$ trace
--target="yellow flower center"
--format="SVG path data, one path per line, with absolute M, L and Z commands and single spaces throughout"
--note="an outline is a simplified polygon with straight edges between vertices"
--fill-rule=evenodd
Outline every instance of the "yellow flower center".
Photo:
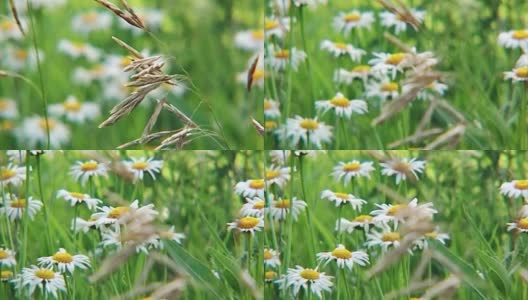
M 524 218 L 519 220 L 517 226 L 521 229 L 528 230 L 528 218 Z
M 70 194 L 70 196 L 79 200 L 83 200 L 85 199 L 85 195 L 81 193 L 73 192 L 68 193 Z
M 238 222 L 238 227 L 244 229 L 250 229 L 254 228 L 258 225 L 259 221 L 259 219 L 258 218 L 250 217 L 243 217 L 245 218 L 241 218 Z
M 387 211 L 387 215 L 392 216 L 393 216 L 399 212 L 402 208 L 406 207 L 407 206 L 403 204 L 398 204 L 390 207 Z
M 397 162 L 391 167 L 396 171 L 402 173 L 406 173 L 410 172 L 411 167 L 410 163 L 406 162 Z
M 57 262 L 62 263 L 70 263 L 74 260 L 73 259 L 72 255 L 66 252 L 58 252 L 52 256 L 52 259 Z
M 138 170 L 143 170 L 147 168 L 148 167 L 148 163 L 147 162 L 137 161 L 132 164 L 132 168 Z
M 75 112 L 76 112 L 80 111 L 81 105 L 81 103 L 76 100 L 72 100 L 74 101 L 68 101 L 63 103 L 64 108 L 66 111 Z
M 385 61 L 385 63 L 393 65 L 397 65 L 401 63 L 405 58 L 407 54 L 405 53 L 394 53 L 396 54 L 391 54 Z
M 521 67 L 516 69 L 515 72 L 516 76 L 523 78 L 527 78 L 528 76 L 528 66 L 524 66 L 526 67 Z
M 304 270 L 300 272 L 300 276 L 305 279 L 310 280 L 315 280 L 319 279 L 320 275 L 321 274 L 317 271 L 312 269 L 304 269 Z
M 265 250 L 264 253 L 264 260 L 269 260 L 273 258 L 273 256 L 271 252 L 267 250 Z
M 356 22 L 360 20 L 361 19 L 361 15 L 357 13 L 349 13 L 351 14 L 346 14 L 343 18 L 345 22 Z
M 345 43 L 341 43 L 337 42 L 333 44 L 335 45 L 334 46 L 339 49 L 342 50 L 347 50 L 347 45 Z
M 266 121 L 264 125 L 265 129 L 269 130 L 273 129 L 277 127 L 277 123 L 274 121 L 268 120 L 270 121 Z
M 9 106 L 9 102 L 7 101 L 1 100 L 0 103 L 0 111 L 4 111 L 7 110 L 8 106 Z
M 308 130 L 315 130 L 317 129 L 319 125 L 318 122 L 312 119 L 303 119 L 299 124 L 301 128 Z
M 337 96 L 333 98 L 330 101 L 331 104 L 338 107 L 342 107 L 345 108 L 349 106 L 350 101 L 346 98 L 342 96 Z
M 265 183 L 263 179 L 257 179 L 255 180 L 250 180 L 249 185 L 250 188 L 255 189 L 263 189 L 265 185 Z
M 370 222 L 373 218 L 372 216 L 368 215 L 359 215 L 361 216 L 357 216 L 354 220 L 354 221 L 364 223 Z
M 0 181 L 4 181 L 9 179 L 15 176 L 16 174 L 17 173 L 13 170 L 5 168 L 2 168 L 0 171 Z
M 265 206 L 265 202 L 263 201 L 258 201 L 253 204 L 253 209 L 259 209 L 259 210 L 264 208 Z
M 517 180 L 514 185 L 515 188 L 518 189 L 523 190 L 528 189 L 528 180 Z M 1 176 L 0 178 L 1 180 Z
M 397 83 L 393 82 L 388 82 L 390 83 L 386 83 L 382 85 L 381 86 L 381 91 L 386 92 L 393 92 L 398 91 L 399 85 Z
M 96 12 L 91 12 L 82 16 L 82 20 L 87 23 L 94 23 L 98 20 L 97 19 L 98 16 Z
M 0 278 L 3 279 L 8 279 L 12 277 L 13 277 L 13 272 L 11 271 L 5 270 L 7 271 L 2 271 L 0 274 Z
M 264 37 L 265 35 L 263 30 L 256 30 L 251 32 L 251 36 L 255 39 L 260 40 L 264 39 Z
M 159 232 L 159 236 L 163 239 L 171 239 L 175 237 L 175 233 L 168 231 L 161 231 L 163 232 Z
M 51 270 L 47 269 L 40 268 L 42 269 L 37 270 L 35 273 L 36 276 L 42 279 L 47 280 L 53 279 L 55 277 L 55 273 Z
M 352 72 L 366 73 L 370 71 L 371 69 L 371 67 L 367 65 L 361 65 L 354 67 L 352 70 Z
M 276 201 L 274 204 L 275 208 L 284 209 L 289 209 L 290 207 L 290 200 L 284 199 L 285 200 Z
M 275 53 L 275 58 L 280 59 L 288 59 L 290 55 L 289 50 L 280 50 Z
M 266 272 L 265 273 L 265 278 L 266 280 L 270 280 L 274 279 L 277 275 L 277 273 L 273 271 L 268 271 Z
M 260 69 L 255 69 L 255 71 L 254 71 L 252 76 L 254 80 L 259 80 L 263 78 L 264 78 L 264 70 Z
M 527 39 L 528 37 L 528 31 L 526 30 L 518 30 L 513 32 L 512 35 L 513 38 L 519 40 Z
M 50 119 L 47 120 L 43 118 L 39 120 L 39 125 L 41 129 L 46 130 L 52 130 L 55 128 L 56 124 L 56 122 Z
M 24 199 L 18 199 L 11 202 L 11 207 L 14 208 L 25 208 L 26 206 L 26 200 Z
M 438 234 L 434 231 L 427 233 L 424 235 L 429 238 L 436 239 L 438 236 Z
M 93 171 L 97 169 L 98 167 L 98 163 L 96 162 L 86 162 L 81 165 L 81 171 L 85 172 L 88 171 Z
M 272 20 L 266 19 L 264 23 L 264 28 L 266 31 L 274 29 L 279 27 L 280 23 L 276 20 Z
M 130 210 L 130 207 L 123 206 L 119 206 L 119 207 L 112 208 L 108 214 L 108 217 L 114 219 L 118 219 L 120 218 L 126 213 Z
M 350 172 L 357 171 L 361 169 L 361 164 L 358 162 L 350 162 L 352 163 L 345 164 L 343 167 L 343 171 L 346 172 Z
M 11 21 L 7 20 L 3 20 L 5 21 L 0 22 L 0 29 L 4 31 L 8 31 L 14 29 L 15 27 L 15 23 Z
M 27 51 L 22 49 L 17 49 L 19 50 L 15 50 L 14 55 L 14 57 L 18 60 L 26 60 L 28 56 L 28 52 Z
M 85 50 L 86 46 L 87 45 L 79 42 L 72 42 L 72 43 L 73 49 L 74 47 L 77 51 L 81 51 Z
M 338 198 L 342 199 L 343 200 L 348 200 L 349 196 L 349 195 L 345 193 L 335 192 L 334 195 Z
M 1 259 L 5 259 L 9 256 L 7 252 L 7 251 L 4 250 L 0 250 L 0 261 Z
M 352 253 L 346 249 L 342 248 L 336 248 L 331 252 L 332 256 L 337 257 L 335 258 L 345 259 L 349 259 L 352 257 Z
M 2 120 L 4 121 L 0 121 L 0 130 L 6 131 L 14 128 L 15 124 L 12 121 L 8 120 Z
M 132 61 L 132 59 L 130 57 L 126 56 L 124 57 L 122 57 L 121 60 L 120 64 L 123 68 L 129 65 Z
M 264 101 L 264 110 L 270 110 L 273 106 L 272 102 L 268 101 Z
M 396 232 L 387 232 L 382 235 L 381 240 L 385 242 L 392 242 L 399 241 L 400 239 L 400 234 Z
M 267 170 L 265 173 L 265 178 L 268 180 L 276 178 L 280 176 L 282 174 L 278 171 L 274 170 Z

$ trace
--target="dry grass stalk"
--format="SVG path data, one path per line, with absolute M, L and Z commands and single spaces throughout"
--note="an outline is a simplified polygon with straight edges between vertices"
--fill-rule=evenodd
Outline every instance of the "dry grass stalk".
M 257 55 L 251 65 L 250 69 L 248 70 L 247 79 L 247 88 L 248 92 L 250 92 L 253 84 L 255 71 L 258 64 L 259 58 Z
M 14 3 L 14 0 L 9 0 L 9 4 L 11 11 L 16 23 L 18 28 L 23 35 L 26 35 L 21 23 L 21 21 L 20 21 L 16 7 Z
M 392 143 L 388 145 L 388 147 L 394 149 L 406 144 L 413 143 L 417 143 L 432 136 L 436 135 L 443 132 L 443 129 L 439 128 L 432 128 L 432 129 L 420 131 L 412 135 L 400 140 L 393 142 Z
M 176 107 L 169 103 L 164 103 L 164 108 L 176 115 L 179 119 L 189 127 L 192 128 L 198 128 L 199 126 L 195 123 L 188 117 Z
M 252 119 L 252 124 L 255 128 L 258 134 L 262 136 L 263 135 L 264 135 L 265 130 L 263 125 L 258 122 L 258 121 L 253 118 Z
M 128 51 L 135 57 L 138 59 L 141 59 L 145 57 L 138 51 L 123 41 L 119 39 L 116 37 L 112 36 L 112 39 L 122 47 Z
M 189 135 L 193 133 L 194 129 L 188 127 L 184 127 L 176 132 L 176 133 L 163 140 L 159 146 L 154 149 L 158 150 L 166 148 L 171 146 L 175 146 L 178 149 L 182 149 L 185 144 L 187 143 L 186 139 Z
M 166 98 L 162 98 L 164 99 L 158 101 L 154 110 L 145 127 L 142 136 L 141 135 L 142 138 L 148 136 L 151 132 L 153 128 L 156 123 L 160 113 L 166 101 Z
M 263 293 L 258 287 L 254 279 L 249 273 L 247 270 L 243 270 L 240 275 L 241 282 L 242 282 L 247 289 L 248 289 L 252 296 L 254 300 L 259 300 L 263 299 Z
M 442 145 L 447 144 L 452 147 L 457 145 L 460 141 L 460 139 L 463 135 L 466 128 L 466 124 L 460 123 L 455 126 L 439 136 L 434 140 L 430 143 L 424 147 L 424 150 L 432 150 L 436 149 Z
M 167 131 L 162 131 L 149 134 L 121 145 L 116 148 L 118 149 L 122 149 L 137 145 L 144 144 L 145 144 L 169 134 L 172 134 L 179 131 L 177 130 L 169 130 Z
M 384 8 L 397 15 L 400 20 L 405 22 L 409 24 L 418 32 L 421 22 L 414 17 L 414 16 L 411 12 L 401 0 L 395 0 L 397 5 L 388 0 L 374 0 L 383 6 Z
M 437 283 L 428 289 L 422 297 L 422 299 L 428 300 L 440 296 L 445 299 L 447 298 L 451 298 L 455 291 L 460 285 L 461 281 L 458 277 L 454 275 L 450 275 L 450 276 L 443 280 Z
M 143 21 L 141 19 L 135 12 L 128 4 L 125 0 L 120 0 L 121 4 L 125 7 L 125 12 L 112 3 L 108 1 L 102 0 L 94 0 L 105 7 L 125 21 L 130 24 L 138 28 L 145 30 L 145 26 Z

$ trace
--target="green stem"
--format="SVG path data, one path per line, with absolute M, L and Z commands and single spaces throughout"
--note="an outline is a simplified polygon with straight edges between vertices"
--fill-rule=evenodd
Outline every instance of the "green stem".
M 41 172 L 40 155 L 36 156 L 37 166 L 37 178 L 40 197 L 41 200 L 43 204 L 44 215 L 45 217 L 45 221 L 47 225 L 46 227 L 47 243 L 48 243 L 47 248 L 47 253 L 51 253 L 52 249 L 52 245 L 50 229 L 50 225 L 48 211 L 48 206 L 44 198 L 41 179 Z M 27 161 L 29 157 L 29 153 L 28 151 L 26 158 Z
M 526 106 L 528 105 L 527 100 L 528 95 L 527 92 L 528 87 L 528 83 L 525 83 L 523 87 L 523 91 L 522 96 L 520 112 L 520 124 L 518 132 L 520 144 L 520 150 L 524 150 L 528 149 L 527 142 L 527 135 L 526 131 L 527 127 L 527 119 Z
M 304 179 L 303 156 L 299 156 L 299 165 L 300 175 L 301 187 L 303 196 L 303 200 L 308 204 L 306 208 L 308 226 L 308 230 L 310 235 L 310 242 L 311 240 L 310 247 L 311 245 L 310 253 L 312 253 L 310 262 L 312 265 L 315 264 L 314 257 L 315 252 L 316 254 L 315 240 L 313 227 L 311 217 L 310 211 L 312 204 L 308 200 L 306 196 L 306 191 Z
M 306 54 L 306 63 L 308 71 L 309 78 L 309 82 L 311 94 L 312 104 L 311 102 L 309 106 L 310 108 L 310 115 L 311 117 L 314 113 L 314 108 L 313 101 L 315 101 L 315 90 L 314 83 L 310 61 L 311 61 L 309 53 L 307 46 L 305 37 L 304 16 L 303 11 L 304 5 L 302 5 L 299 9 L 299 19 L 301 31 L 301 38 L 303 46 L 304 51 Z

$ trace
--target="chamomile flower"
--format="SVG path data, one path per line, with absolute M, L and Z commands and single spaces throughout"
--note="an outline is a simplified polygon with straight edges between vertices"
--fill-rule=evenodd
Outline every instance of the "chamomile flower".
M 0 98 L 0 118 L 13 119 L 17 118 L 18 116 L 18 111 L 16 103 L 14 100 L 6 98 Z
M 401 219 L 398 215 L 398 212 L 402 209 L 409 207 L 410 208 L 416 208 L 420 206 L 424 213 L 425 214 L 432 218 L 432 216 L 438 212 L 434 207 L 433 202 L 428 202 L 424 204 L 418 204 L 418 198 L 414 198 L 407 204 L 394 204 L 396 205 L 388 204 L 375 204 L 379 209 L 373 211 L 370 213 L 374 216 L 374 220 L 381 223 L 386 224 L 393 220 L 395 227 Z
M 8 69 L 13 71 L 18 72 L 25 69 L 32 70 L 36 69 L 37 63 L 36 54 L 34 49 L 28 50 L 21 48 L 11 46 L 7 46 L 4 50 L 5 59 L 0 62 L 0 66 L 4 66 Z M 39 58 L 42 62 L 44 56 L 41 50 L 38 50 L 39 54 Z
M 36 214 L 42 208 L 43 204 L 40 200 L 35 200 L 31 197 L 26 198 L 28 199 L 18 198 L 13 194 L 5 194 L 4 199 L 5 203 L 5 207 L 0 207 L 0 213 L 4 213 L 12 221 L 19 220 L 26 216 L 25 210 L 27 206 L 27 213 L 28 217 L 32 220 Z
M 349 162 L 339 162 L 338 165 L 333 168 L 332 176 L 338 181 L 342 179 L 346 187 L 353 177 L 363 177 L 370 178 L 370 173 L 375 170 L 373 166 L 373 162 L 361 162 L 357 160 L 353 160 Z
M 51 269 L 55 265 L 60 272 L 68 272 L 73 275 L 75 268 L 84 269 L 91 268 L 90 261 L 88 257 L 84 255 L 79 254 L 77 255 L 73 255 L 67 252 L 64 248 L 60 248 L 54 255 L 46 257 L 42 257 L 38 258 L 38 264 L 43 267 Z
M 257 197 L 263 199 L 264 197 L 264 193 L 265 183 L 264 179 L 250 179 L 252 180 L 241 181 L 243 182 L 238 182 L 235 186 L 235 193 L 241 196 L 250 198 Z
M 255 217 L 247 216 L 236 220 L 234 222 L 228 223 L 227 222 L 228 228 L 228 230 L 237 230 L 240 232 L 250 233 L 252 235 L 257 231 L 263 230 L 264 226 L 264 222 L 263 217 Z
M 382 26 L 389 28 L 394 27 L 396 35 L 406 30 L 408 25 L 406 21 L 402 19 L 402 17 L 398 14 L 387 11 L 380 13 L 381 21 Z M 415 20 L 420 24 L 422 23 L 425 17 L 425 11 L 418 10 L 413 8 L 412 7 L 409 11 L 412 15 Z
M 258 217 L 263 215 L 264 213 L 265 205 L 265 201 L 257 197 L 253 197 L 255 198 L 246 198 L 246 204 L 245 202 L 240 210 L 240 215 L 243 216 L 256 216 Z
M 293 118 L 288 118 L 285 125 L 282 125 L 277 134 L 282 141 L 297 147 L 301 141 L 304 145 L 304 148 L 309 148 L 310 144 L 320 149 L 323 143 L 330 143 L 332 138 L 332 127 L 322 122 L 320 122 L 315 118 L 304 118 L 300 116 L 296 116 Z
M 360 228 L 361 228 L 366 232 L 368 232 L 370 227 L 376 225 L 376 222 L 372 216 L 368 215 L 360 215 L 356 217 L 351 221 L 350 221 L 344 218 L 340 218 L 342 219 L 336 221 L 336 225 L 335 229 L 336 231 L 352 233 L 355 229 Z
M 347 55 L 354 61 L 360 61 L 362 56 L 367 53 L 366 51 L 355 47 L 349 44 L 338 42 L 334 42 L 327 40 L 323 40 L 321 43 L 321 49 L 325 50 L 329 52 L 336 57 Z
M 277 276 L 278 276 L 277 272 L 273 271 L 266 271 L 265 274 L 265 282 L 267 283 L 271 283 L 276 280 Z
M 352 11 L 339 13 L 333 20 L 333 25 L 337 30 L 342 32 L 347 36 L 353 28 L 370 28 L 372 23 L 374 22 L 374 16 L 372 12 L 361 12 L 357 10 Z
M 160 173 L 161 169 L 163 165 L 163 160 L 156 160 L 152 157 L 148 158 L 140 157 L 142 158 L 136 158 L 132 157 L 130 161 L 124 161 L 125 166 L 126 165 L 130 172 L 132 172 L 134 176 L 134 182 L 142 180 L 146 171 L 153 178 L 151 179 L 156 179 L 155 173 Z
M 10 39 L 17 40 L 21 40 L 24 36 L 20 31 L 16 22 L 13 18 L 3 18 L 1 19 L 0 20 L 0 42 L 3 42 Z M 27 28 L 27 23 L 25 19 L 21 18 L 19 18 L 20 22 L 21 22 L 22 28 Z
M 350 100 L 343 95 L 343 94 L 338 92 L 332 99 L 326 100 L 320 100 L 315 102 L 315 106 L 318 111 L 326 112 L 330 110 L 334 110 L 336 115 L 338 116 L 350 118 L 353 114 L 351 113 L 364 114 L 368 111 L 367 103 L 363 100 L 356 99 Z
M 383 101 L 388 99 L 392 99 L 396 98 L 399 94 L 399 85 L 396 81 L 391 81 L 387 78 L 382 78 L 381 80 L 377 80 L 373 79 L 369 80 L 366 84 L 366 92 L 365 94 L 367 98 L 372 98 L 377 97 Z
M 273 47 L 268 47 L 268 56 L 266 60 L 267 64 L 275 71 L 282 71 L 288 68 L 290 64 L 290 58 L 291 60 L 291 66 L 294 71 L 297 71 L 298 67 L 301 63 L 305 61 L 307 55 L 304 51 L 293 48 L 291 50 L 287 49 L 276 49 Z
M 99 11 L 92 10 L 85 13 L 79 14 L 73 17 L 72 22 L 72 29 L 76 32 L 83 34 L 87 34 L 93 31 L 108 29 L 110 29 L 112 21 L 112 16 L 108 12 L 104 11 L 99 12 Z
M 335 71 L 334 76 L 334 81 L 338 83 L 342 83 L 351 84 L 354 79 L 360 79 L 364 82 L 367 82 L 368 78 L 372 75 L 372 68 L 368 65 L 359 65 L 349 70 L 341 68 Z
M 369 64 L 372 65 L 373 71 L 377 72 L 381 74 L 389 74 L 393 80 L 396 76 L 397 72 L 403 72 L 403 66 L 405 66 L 406 60 L 409 54 L 400 52 L 401 53 L 378 53 L 374 53 L 375 58 L 369 60 Z
M 264 99 L 264 114 L 266 118 L 276 118 L 280 117 L 281 114 L 280 109 L 280 103 L 277 101 L 270 99 Z
M 272 249 L 266 248 L 265 247 L 263 257 L 264 255 L 264 265 L 267 267 L 275 268 L 280 266 L 281 264 L 280 255 L 278 251 Z
M 10 280 L 14 277 L 14 273 L 12 271 L 8 270 L 2 270 L 0 273 L 0 282 L 5 282 Z
M 70 95 L 63 103 L 58 103 L 49 105 L 48 110 L 51 116 L 60 117 L 64 116 L 68 120 L 77 123 L 82 124 L 89 120 L 97 119 L 100 115 L 100 108 L 98 104 L 94 102 L 81 102 L 74 96 Z
M 49 144 L 50 148 L 58 149 L 70 141 L 71 134 L 69 129 L 65 124 L 54 118 L 44 118 L 36 115 L 24 119 L 21 125 L 15 129 L 15 134 L 22 142 L 26 144 L 26 147 L 36 149 L 34 148 L 46 146 L 48 142 L 48 130 L 49 132 Z
M 148 254 L 149 250 L 148 248 L 150 244 L 153 240 L 149 239 L 145 241 L 138 242 L 137 240 L 134 240 L 132 236 L 126 234 L 115 228 L 117 230 L 104 230 L 100 233 L 102 238 L 100 244 L 104 248 L 110 247 L 114 247 L 117 249 L 121 249 L 126 246 L 130 245 L 131 246 L 135 246 L 136 253 L 142 252 Z
M 98 204 L 100 204 L 102 201 L 98 199 L 94 198 L 93 199 L 90 195 L 77 192 L 70 192 L 66 190 L 62 189 L 57 192 L 57 198 L 63 198 L 65 201 L 70 202 L 71 206 L 74 206 L 78 204 L 86 204 L 87 207 L 91 210 L 95 210 Z
M 528 180 L 515 180 L 501 184 L 500 189 L 500 193 L 508 197 L 513 198 L 524 197 L 522 198 L 528 199 Z
M 324 272 L 319 272 L 317 268 L 313 269 L 296 266 L 296 268 L 288 268 L 287 274 L 275 282 L 280 286 L 278 287 L 292 288 L 293 296 L 297 297 L 301 288 L 306 292 L 314 294 L 321 299 L 323 296 L 323 292 L 331 292 L 333 284 L 331 280 L 334 277 L 326 275 Z
M 271 16 L 273 17 L 266 17 L 264 23 L 265 36 L 269 38 L 273 36 L 281 40 L 290 29 L 290 19 L 287 17 L 279 18 L 275 17 Z
M 281 188 L 285 186 L 290 179 L 290 168 L 288 167 L 282 167 L 273 165 L 271 166 L 265 170 L 265 179 L 267 182 L 269 187 L 270 186 L 274 184 L 275 184 Z
M 329 252 L 322 252 L 316 254 L 317 258 L 321 263 L 325 263 L 325 265 L 334 260 L 336 261 L 338 268 L 347 268 L 351 271 L 355 263 L 360 266 L 365 266 L 369 263 L 369 259 L 368 254 L 363 251 L 350 251 L 343 246 L 345 245 L 339 244 L 335 249 Z
M 135 215 L 140 216 L 145 219 L 144 221 L 150 220 L 154 220 L 159 213 L 154 209 L 154 204 L 148 204 L 144 206 L 139 207 L 139 201 L 135 200 L 128 206 L 121 206 L 113 207 L 105 206 L 98 208 L 100 212 L 94 214 L 91 216 L 96 218 L 96 226 L 99 227 L 112 224 L 117 225 L 121 224 L 123 216 L 127 215 L 133 211 Z
M 10 184 L 14 186 L 19 186 L 26 178 L 26 168 L 21 166 L 22 167 L 19 167 L 10 163 L 6 166 L 4 166 L 0 167 L 0 186 L 4 186 Z
M 98 162 L 94 160 L 90 160 L 85 162 L 77 161 L 70 169 L 70 174 L 75 178 L 73 179 L 78 180 L 84 185 L 88 181 L 90 177 L 97 177 L 99 176 L 108 177 L 108 167 L 106 163 Z
M 506 48 L 521 48 L 528 51 L 528 29 L 519 29 L 521 30 L 516 30 L 505 32 L 500 33 L 498 39 L 498 44 Z
M 80 42 L 75 42 L 65 39 L 61 39 L 58 44 L 58 50 L 66 54 L 72 58 L 76 59 L 81 57 L 85 57 L 88 61 L 93 62 L 97 61 L 101 55 L 101 51 L 94 47 L 89 44 Z
M 255 51 L 261 51 L 264 47 L 264 41 L 265 35 L 264 30 L 256 29 L 257 30 L 243 31 L 239 32 L 235 34 L 235 47 L 245 50 L 257 52 Z
M 380 246 L 384 252 L 388 250 L 388 248 L 393 247 L 399 247 L 401 242 L 402 237 L 399 232 L 391 231 L 387 227 L 385 230 L 379 231 L 374 230 L 367 234 L 367 240 L 365 245 L 370 248 Z
M 271 206 L 265 209 L 269 212 L 268 213 L 273 219 L 281 221 L 286 219 L 290 214 L 290 206 L 291 208 L 291 215 L 293 220 L 297 220 L 298 215 L 306 209 L 307 203 L 301 200 L 297 200 L 294 196 L 292 200 L 286 199 L 272 200 L 270 205 Z
M 519 219 L 515 222 L 511 223 L 507 223 L 507 229 L 508 231 L 515 230 L 523 233 L 528 232 L 528 217 L 524 217 L 526 218 L 521 218 Z
M 12 267 L 16 265 L 16 263 L 15 252 L 9 249 L 5 248 L 0 248 L 0 269 L 3 269 Z
M 432 231 L 427 233 L 421 238 L 413 242 L 414 246 L 414 249 L 422 250 L 428 248 L 428 241 L 431 240 L 436 240 L 441 243 L 445 245 L 446 241 L 450 239 L 448 234 L 439 232 L 438 229 L 436 229 Z
M 94 216 L 93 216 L 89 218 L 91 219 L 85 220 L 83 219 L 78 217 L 74 220 L 72 220 L 71 227 L 71 229 L 75 232 L 80 232 L 78 231 L 87 232 L 91 229 L 95 229 L 96 227 L 98 218 Z
M 41 268 L 34 265 L 26 269 L 25 267 L 22 271 L 21 280 L 21 286 L 29 288 L 29 294 L 32 295 L 37 287 L 43 292 L 41 293 L 50 294 L 57 299 L 58 296 L 58 292 L 62 291 L 66 292 L 65 280 L 62 274 L 58 272 L 54 272 L 51 268 Z
M 514 82 L 518 82 L 520 81 L 524 82 L 528 81 L 528 66 L 525 66 L 521 67 L 517 67 L 515 68 L 511 71 L 504 72 L 504 79 L 506 80 L 510 79 Z
M 164 249 L 165 245 L 165 241 L 173 241 L 181 245 L 182 241 L 182 240 L 186 238 L 186 235 L 183 233 L 179 233 L 175 231 L 175 227 L 171 226 L 168 230 L 162 231 L 158 233 L 158 240 L 156 244 L 155 243 L 155 247 L 160 249 Z
M 362 199 L 358 198 L 351 194 L 344 193 L 338 192 L 334 192 L 330 190 L 324 190 L 321 194 L 321 198 L 333 202 L 335 202 L 335 207 L 346 204 L 350 204 L 354 210 L 361 210 L 361 206 L 366 203 L 366 201 Z
M 413 179 L 418 179 L 418 173 L 423 173 L 425 166 L 426 162 L 418 160 L 415 158 L 408 159 L 409 158 L 395 159 L 380 164 L 382 167 L 381 175 L 392 176 L 396 176 L 396 183 L 399 184 L 402 180 L 406 180 L 408 176 L 413 176 Z
M 426 100 L 431 100 L 435 98 L 437 96 L 443 96 L 449 87 L 447 85 L 436 80 L 435 80 L 420 91 L 417 96 L 417 99 Z M 402 90 L 403 93 L 405 93 L 412 87 L 409 85 L 403 85 Z

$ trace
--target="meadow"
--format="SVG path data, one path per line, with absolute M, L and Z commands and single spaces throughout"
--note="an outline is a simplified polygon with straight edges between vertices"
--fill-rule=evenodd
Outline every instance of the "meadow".
M 143 29 L 133 26 L 96 1 L 73 1 L 61 0 L 37 1 L 13 0 L 25 35 L 21 34 L 9 5 L 10 1 L 3 1 L 0 7 L 0 71 L 0 143 L 4 149 L 112 149 L 135 140 L 128 148 L 174 148 L 197 149 L 262 149 L 263 139 L 256 133 L 251 118 L 263 122 L 262 103 L 263 79 L 256 78 L 251 92 L 247 91 L 246 80 L 249 67 L 262 48 L 263 2 L 254 0 L 241 2 L 192 0 L 127 1 L 132 10 L 142 22 Z M 132 77 L 147 67 L 139 65 L 136 69 L 124 71 L 140 59 L 116 42 L 113 37 L 120 39 L 145 57 L 162 56 L 156 63 L 162 63 L 161 73 L 170 77 L 161 77 L 159 73 L 149 74 L 148 80 L 161 79 L 159 87 Z M 114 124 L 98 128 L 110 115 L 110 111 L 116 104 L 145 87 L 156 87 L 136 108 Z M 127 18 L 132 16 L 118 0 L 113 2 Z M 166 104 L 156 104 L 165 98 Z
M 243 182 L 248 178 L 261 178 L 264 158 L 260 152 L 210 151 L 48 151 L 44 154 L 34 152 L 28 157 L 25 151 L 9 151 L 0 153 L 0 185 L 2 196 L 0 207 L 0 298 L 5 299 L 261 299 L 263 282 L 256 278 L 262 278 L 261 226 L 253 223 L 257 218 L 243 219 L 238 212 L 246 201 L 234 188 L 238 182 Z M 251 233 L 240 229 L 252 229 Z
M 265 110 L 267 130 L 265 149 L 500 149 L 527 149 L 526 83 L 525 68 L 528 61 L 522 54 L 528 50 L 526 24 L 522 12 L 527 9 L 526 1 L 478 1 L 474 0 L 454 1 L 429 1 L 413 0 L 391 1 L 311 1 L 297 0 L 291 1 L 267 1 L 266 73 Z

